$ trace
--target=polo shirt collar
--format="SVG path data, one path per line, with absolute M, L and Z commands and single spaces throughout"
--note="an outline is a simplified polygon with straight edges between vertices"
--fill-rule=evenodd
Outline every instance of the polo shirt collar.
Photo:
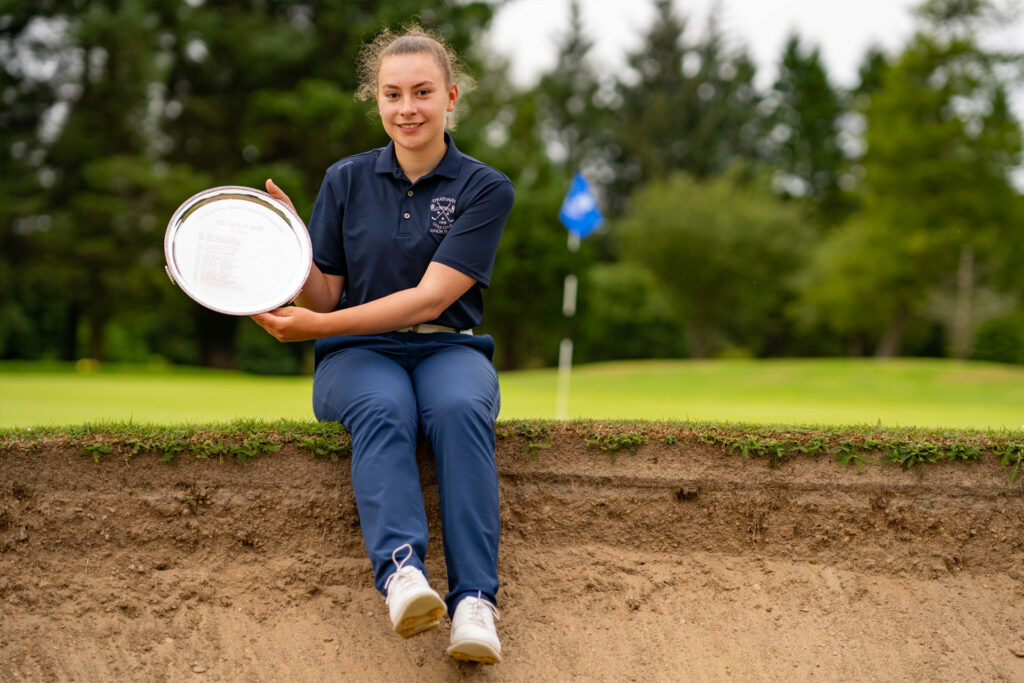
M 457 178 L 461 169 L 462 155 L 457 148 L 451 135 L 446 131 L 444 136 L 447 147 L 445 155 L 439 163 L 430 173 L 426 174 L 424 178 L 439 175 L 451 179 Z M 373 170 L 378 173 L 390 174 L 396 177 L 402 177 L 403 173 L 397 161 L 394 142 L 390 141 L 388 145 L 379 154 Z

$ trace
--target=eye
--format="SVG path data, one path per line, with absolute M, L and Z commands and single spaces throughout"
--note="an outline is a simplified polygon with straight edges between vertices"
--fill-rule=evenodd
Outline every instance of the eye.
M 428 96 L 432 91 L 429 89 L 422 89 L 418 91 L 418 95 L 423 96 Z

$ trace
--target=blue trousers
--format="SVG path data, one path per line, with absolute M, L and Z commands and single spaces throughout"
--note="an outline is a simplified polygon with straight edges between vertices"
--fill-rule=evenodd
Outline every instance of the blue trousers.
M 384 594 L 384 584 L 394 569 L 392 550 L 408 542 L 414 551 L 408 563 L 426 572 L 423 563 L 428 544 L 428 530 L 416 457 L 417 437 L 421 430 L 434 450 L 449 591 L 445 599 L 450 615 L 462 597 L 479 593 L 495 605 L 498 588 L 497 563 L 500 527 L 494 428 L 501 402 L 496 370 L 491 363 L 493 340 L 485 335 L 395 333 L 333 339 L 340 347 L 319 359 L 313 382 L 314 413 L 319 421 L 338 421 L 350 431 L 352 443 L 351 475 L 364 541 L 375 575 L 375 587 Z

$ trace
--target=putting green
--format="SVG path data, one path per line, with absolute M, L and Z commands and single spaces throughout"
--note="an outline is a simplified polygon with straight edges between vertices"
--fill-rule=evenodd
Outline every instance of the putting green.
M 797 359 L 793 360 L 637 361 L 592 364 L 573 368 L 569 416 L 575 418 L 704 420 L 802 424 L 880 424 L 888 426 L 1024 428 L 1024 367 L 948 360 Z M 113 420 L 167 424 L 224 421 L 242 418 L 313 419 L 310 398 L 311 377 L 268 377 L 225 371 L 195 369 L 24 363 L 0 363 L 0 426 L 61 425 Z M 502 373 L 502 419 L 554 417 L 558 374 L 552 369 Z
M 1024 367 L 948 360 L 797 359 L 789 360 L 641 361 L 596 364 L 573 369 L 568 416 L 594 418 L 670 419 L 802 424 L 878 424 L 896 426 L 1024 428 Z M 512 373 L 503 379 L 503 416 L 551 416 L 555 403 L 555 377 L 551 371 Z

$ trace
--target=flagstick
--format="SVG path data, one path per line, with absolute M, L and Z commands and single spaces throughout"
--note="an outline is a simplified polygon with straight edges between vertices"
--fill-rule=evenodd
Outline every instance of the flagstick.
M 569 338 L 563 338 L 560 343 L 559 352 L 558 381 L 556 407 L 556 419 L 563 420 L 568 417 L 569 393 L 571 368 L 573 349 L 573 341 Z
M 579 249 L 581 238 L 600 226 L 603 220 L 594 195 L 583 174 L 576 171 L 558 216 L 569 232 L 567 245 L 570 253 L 575 254 Z M 567 418 L 569 412 L 570 380 L 573 351 L 573 341 L 568 335 L 560 341 L 556 402 L 556 419 L 563 420 Z M 575 315 L 578 284 L 576 276 L 571 273 L 565 279 L 563 298 L 563 312 L 567 319 Z M 566 328 L 571 331 L 571 326 L 567 324 Z M 574 265 L 577 259 L 571 259 Z
M 556 419 L 563 420 L 568 417 L 571 371 L 573 351 L 573 340 L 567 337 L 560 341 L 556 402 Z M 574 274 L 568 274 L 564 280 L 563 303 L 563 313 L 568 319 L 574 315 L 576 308 L 578 281 Z M 567 245 L 570 252 L 574 253 L 578 251 L 580 244 L 580 238 L 578 233 L 570 230 Z

